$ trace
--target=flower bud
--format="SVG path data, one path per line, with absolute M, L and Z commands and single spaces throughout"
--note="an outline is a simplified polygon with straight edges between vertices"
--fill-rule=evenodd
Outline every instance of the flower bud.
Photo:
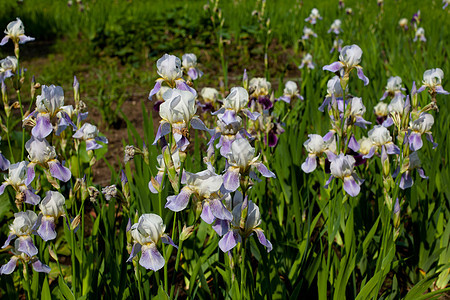
M 192 234 L 194 230 L 194 226 L 192 226 L 186 227 L 186 223 L 183 227 L 182 231 L 180 235 L 180 240 L 183 241 L 188 239 Z

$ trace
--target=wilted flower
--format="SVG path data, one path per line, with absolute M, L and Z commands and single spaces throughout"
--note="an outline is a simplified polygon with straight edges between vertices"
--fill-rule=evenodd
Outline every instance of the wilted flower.
M 49 144 L 47 140 L 43 139 L 41 140 L 36 138 L 32 136 L 31 139 L 26 142 L 25 147 L 28 153 L 29 153 L 28 158 L 30 162 L 28 165 L 26 185 L 29 185 L 35 177 L 35 173 L 34 169 L 35 165 L 39 165 L 45 169 L 50 171 L 51 176 L 60 180 L 66 183 L 71 177 L 71 171 L 65 167 L 56 159 L 57 155 L 54 147 Z
M 433 149 L 437 147 L 437 144 L 433 140 L 432 134 L 430 130 L 434 123 L 434 119 L 432 115 L 428 113 L 422 113 L 417 120 L 410 121 L 409 131 L 410 131 L 408 138 L 410 148 L 412 151 L 416 151 L 420 149 L 423 145 L 422 138 L 423 133 L 427 135 L 427 139 L 433 144 Z
M 233 219 L 230 225 L 229 231 L 225 234 L 219 242 L 219 247 L 223 252 L 227 252 L 234 248 L 238 243 L 242 241 L 242 237 L 245 239 L 254 233 L 256 234 L 260 243 L 267 248 L 267 252 L 271 251 L 273 247 L 269 240 L 267 240 L 264 234 L 264 231 L 259 227 L 261 223 L 261 218 L 259 208 L 253 201 L 245 201 L 238 204 L 234 207 L 232 213 Z M 244 203 L 248 203 L 248 209 L 244 228 L 240 227 L 242 211 L 245 209 Z
M 391 76 L 387 81 L 386 90 L 383 95 L 380 99 L 380 101 L 384 100 L 386 97 L 390 96 L 392 97 L 399 96 L 406 97 L 401 93 L 406 89 L 402 88 L 402 79 L 398 76 L 394 76 L 396 77 Z
M 301 166 L 302 170 L 306 173 L 311 173 L 316 169 L 317 165 L 317 158 L 321 156 L 324 152 L 331 162 L 336 156 L 335 152 L 335 139 L 331 139 L 325 142 L 321 135 L 313 134 L 308 134 L 308 140 L 304 142 L 304 146 L 308 152 L 308 156 L 305 161 Z
M 131 228 L 131 235 L 134 241 L 134 244 L 130 256 L 126 262 L 130 262 L 141 250 L 142 254 L 138 264 L 149 270 L 157 271 L 165 265 L 165 260 L 158 250 L 157 245 L 160 239 L 164 244 L 169 244 L 177 248 L 170 237 L 164 233 L 166 225 L 165 226 L 161 217 L 155 214 L 149 213 L 151 214 L 144 214 L 139 218 L 138 223 L 133 224 Z
M 67 112 L 69 108 L 64 105 L 64 93 L 62 87 L 53 85 L 49 86 L 42 85 L 42 94 L 36 97 L 36 110 L 31 114 L 33 115 L 37 114 L 36 119 L 36 124 L 31 131 L 33 136 L 37 138 L 42 139 L 48 136 L 53 131 L 53 127 L 51 121 L 53 118 L 59 116 L 58 127 L 58 134 L 63 130 L 60 129 L 66 128 L 68 124 L 72 125 L 75 130 L 76 128 Z
M 399 23 L 398 23 L 401 28 L 405 30 L 408 30 L 408 20 L 407 18 L 403 18 L 399 20 Z
M 400 149 L 392 142 L 392 138 L 387 128 L 383 126 L 379 125 L 375 125 L 373 129 L 371 129 L 368 133 L 369 138 L 372 140 L 373 145 L 368 154 L 363 157 L 366 158 L 370 158 L 374 155 L 376 150 L 380 148 L 382 151 L 386 150 L 387 154 L 400 154 Z
M 26 197 L 24 202 L 30 204 L 35 205 L 39 203 L 40 197 L 34 193 L 32 187 L 26 184 L 27 178 L 27 163 L 24 161 L 10 165 L 9 170 L 9 176 L 4 178 L 5 180 L 0 187 L 0 195 L 4 193 L 5 188 L 9 185 L 13 187 L 16 193 L 22 193 Z
M 263 163 L 259 161 L 259 155 L 255 157 L 255 148 L 251 147 L 250 143 L 246 139 L 242 138 L 234 141 L 231 146 L 231 152 L 226 155 L 228 162 L 228 167 L 223 179 L 224 181 L 224 187 L 229 191 L 233 191 L 237 190 L 240 184 L 240 174 L 247 174 L 250 170 L 251 167 L 256 167 L 261 174 L 265 177 L 276 177 L 274 173 L 267 169 L 267 168 Z
M 413 40 L 415 42 L 419 39 L 421 40 L 419 41 L 426 42 L 425 31 L 423 27 L 419 27 L 419 29 L 418 27 L 415 33 L 415 36 Z
M 203 72 L 198 69 L 197 66 L 197 58 L 195 54 L 191 53 L 187 53 L 182 56 L 182 65 L 183 69 L 187 71 L 188 76 L 193 80 L 197 80 L 199 78 L 203 76 Z
M 151 100 L 152 96 L 156 94 L 160 89 L 164 81 L 172 88 L 176 88 L 182 90 L 187 90 L 196 95 L 196 91 L 188 86 L 185 81 L 182 77 L 181 60 L 177 57 L 173 55 L 164 54 L 157 62 L 157 72 L 161 77 L 157 79 L 154 88 L 151 90 L 148 98 Z
M 311 11 L 310 15 L 305 20 L 305 22 L 309 22 L 311 24 L 316 24 L 317 19 L 321 20 L 322 18 L 317 8 L 313 8 Z
M 303 58 L 301 64 L 298 68 L 301 69 L 306 65 L 309 69 L 313 69 L 315 68 L 315 64 L 312 61 L 312 55 L 308 53 Z
M 16 18 L 16 21 L 13 21 L 8 24 L 6 30 L 3 32 L 7 35 L 1 40 L 0 45 L 1 46 L 5 45 L 8 41 L 10 39 L 12 40 L 14 44 L 23 44 L 30 41 L 32 41 L 35 39 L 32 37 L 26 36 L 24 33 L 24 26 L 22 22 L 19 18 Z
M 64 196 L 60 193 L 56 191 L 47 191 L 45 198 L 42 201 L 39 206 L 42 215 L 38 216 L 40 217 L 39 226 L 37 232 L 41 238 L 45 241 L 52 240 L 56 238 L 57 234 L 55 229 L 56 227 L 55 222 L 60 216 L 64 215 L 65 211 L 64 210 L 65 200 Z
M 176 89 L 170 89 L 163 95 L 165 102 L 161 104 L 159 114 L 162 119 L 153 144 L 156 144 L 158 140 L 172 131 L 173 132 L 173 136 L 177 145 L 180 150 L 184 151 L 189 144 L 187 137 L 189 125 L 195 129 L 208 131 L 204 123 L 199 118 L 195 116 L 196 110 L 195 99 L 195 95 L 188 91 Z
M 317 34 L 311 29 L 305 26 L 303 29 L 303 34 L 302 39 L 304 40 L 308 40 L 312 35 L 312 37 L 316 37 L 317 39 Z
M 223 114 L 220 119 L 227 125 L 234 123 L 238 121 L 237 114 L 242 111 L 244 114 L 252 120 L 256 120 L 260 115 L 259 113 L 255 112 L 251 112 L 246 108 L 248 104 L 249 99 L 249 95 L 246 89 L 242 87 L 232 87 L 229 94 L 224 100 L 223 103 L 223 107 L 217 111 L 212 114 L 214 115 Z
M 290 103 L 292 99 L 296 97 L 301 100 L 303 100 L 303 98 L 300 94 L 298 88 L 297 83 L 293 81 L 287 81 L 283 92 L 283 96 L 282 96 L 277 100 L 279 101 L 281 100 L 287 103 Z
M 43 263 L 35 256 L 30 256 L 25 252 L 19 249 L 21 246 L 20 240 L 16 240 L 15 243 L 13 253 L 14 254 L 8 262 L 0 267 L 0 275 L 7 275 L 12 273 L 15 269 L 20 259 L 23 264 L 27 264 L 31 263 L 33 270 L 37 272 L 41 272 L 48 273 L 51 271 L 50 267 Z
M 329 30 L 328 29 L 328 33 L 333 32 L 337 35 L 342 31 L 341 26 L 341 22 L 342 24 L 341 20 L 337 19 L 335 20 L 334 20 Z
M 13 222 L 9 227 L 10 231 L 7 239 L 2 247 L 2 249 L 7 247 L 10 244 L 11 240 L 17 237 L 18 239 L 17 250 L 25 253 L 30 257 L 34 256 L 38 253 L 38 249 L 34 244 L 31 235 L 35 230 L 36 225 L 38 220 L 36 213 L 30 210 L 26 210 L 28 211 L 15 213 L 14 216 L 15 218 Z
M 117 189 L 115 185 L 109 185 L 111 186 L 107 186 L 103 188 L 102 189 L 102 193 L 105 197 L 106 200 L 109 201 L 112 199 L 110 198 L 116 198 L 117 196 Z
M 362 68 L 359 64 L 361 60 L 362 52 L 361 48 L 357 45 L 352 45 L 350 46 L 345 46 L 340 52 L 339 60 L 329 65 L 324 66 L 322 70 L 327 70 L 335 73 L 343 69 L 344 71 L 344 77 L 348 76 L 351 70 L 355 68 L 357 69 L 357 74 L 360 79 L 363 80 L 365 86 L 369 83 L 369 79 L 364 75 Z
M 343 180 L 343 185 L 344 189 L 350 196 L 355 197 L 359 194 L 360 190 L 360 185 L 362 184 L 363 180 L 360 179 L 354 171 L 355 160 L 352 156 L 341 154 L 332 161 L 330 167 L 331 175 L 326 183 L 325 188 L 328 188 L 328 186 L 334 178 L 337 178 Z
M 96 126 L 89 123 L 85 123 L 80 129 L 78 129 L 72 137 L 86 141 L 86 150 L 88 151 L 102 148 L 103 146 L 97 143 L 98 141 L 107 144 L 108 142 L 107 138 L 102 136 L 99 136 L 99 132 Z
M 442 80 L 444 76 L 444 75 L 443 71 L 439 68 L 434 69 L 426 70 L 423 75 L 423 85 L 416 91 L 419 93 L 423 91 L 428 87 L 430 91 L 430 93 L 435 93 L 448 95 L 450 93 L 446 91 L 445 91 L 442 86 Z

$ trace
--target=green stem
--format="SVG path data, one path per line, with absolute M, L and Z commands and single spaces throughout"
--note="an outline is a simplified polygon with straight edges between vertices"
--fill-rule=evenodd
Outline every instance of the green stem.
M 245 265 L 246 267 L 246 260 L 245 262 L 246 256 L 246 238 L 244 237 L 242 241 L 241 254 L 240 272 L 241 277 L 240 290 L 241 298 L 244 299 L 249 299 L 247 298 L 246 281 L 246 270 Z
M 25 135 L 25 129 L 26 128 L 22 127 L 22 139 L 21 156 L 21 161 L 25 160 L 24 159 L 25 143 L 25 141 L 24 143 Z M 19 103 L 20 110 L 21 114 L 21 122 L 22 122 L 24 117 L 23 112 L 22 103 L 20 93 L 20 91 L 18 90 L 16 91 Z

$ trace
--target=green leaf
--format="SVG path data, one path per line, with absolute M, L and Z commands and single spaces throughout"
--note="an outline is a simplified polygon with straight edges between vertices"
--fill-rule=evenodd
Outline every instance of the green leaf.
M 75 298 L 72 292 L 65 282 L 64 281 L 62 277 L 59 277 L 58 281 L 58 285 L 59 287 L 61 292 L 66 299 L 71 300 L 75 300 Z

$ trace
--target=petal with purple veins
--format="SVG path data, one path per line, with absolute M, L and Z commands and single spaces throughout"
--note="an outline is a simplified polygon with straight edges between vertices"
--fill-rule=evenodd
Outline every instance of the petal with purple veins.
M 290 103 L 291 99 L 291 97 L 289 96 L 284 95 L 280 97 L 279 96 L 278 101 L 283 101 L 287 103 Z
M 226 220 L 228 221 L 232 221 L 233 217 L 232 213 L 226 209 L 226 208 L 220 199 L 214 199 L 209 201 L 209 205 L 211 209 L 212 214 L 218 219 Z
M 35 194 L 32 190 L 28 189 L 27 188 L 24 192 L 25 196 L 25 203 L 32 204 L 30 205 L 35 205 L 39 204 L 40 200 L 41 200 L 40 196 Z
M 358 152 L 360 148 L 360 146 L 355 137 L 354 136 L 353 134 L 350 138 L 349 142 L 348 143 L 348 147 L 355 152 Z
M 90 139 L 86 140 L 86 149 L 87 151 L 92 150 L 96 150 L 102 148 L 102 145 L 98 144 L 95 139 Z
M 44 264 L 39 260 L 37 259 L 36 261 L 32 263 L 32 265 L 33 269 L 37 272 L 50 273 L 51 269 L 48 265 Z
M 1 266 L 0 269 L 0 275 L 8 275 L 12 273 L 15 269 L 19 258 L 17 256 L 13 256 L 6 264 Z
M 5 248 L 10 245 L 11 240 L 17 237 L 15 234 L 9 234 L 7 239 L 2 247 L 1 247 L 2 249 Z
M 217 218 L 212 226 L 212 227 L 219 236 L 222 236 L 229 231 L 229 222 L 225 220 L 218 219 Z
M 133 261 L 131 260 L 140 252 L 142 247 L 141 244 L 137 243 L 134 243 L 129 257 L 127 260 L 127 262 Z
M 448 95 L 449 93 L 450 92 L 445 91 L 442 86 L 438 85 L 435 89 L 436 93 L 441 94 Z
M 356 67 L 357 69 L 357 74 L 358 78 L 362 80 L 364 82 L 364 86 L 367 86 L 369 83 L 369 79 L 364 75 L 362 67 Z
M 38 254 L 38 250 L 36 246 L 33 243 L 33 241 L 30 236 L 23 236 L 19 237 L 19 245 L 17 249 L 17 250 L 26 254 L 30 257 L 32 257 Z
M 56 230 L 56 226 L 54 222 L 54 218 L 52 217 L 43 217 L 41 221 L 41 223 L 37 231 L 38 235 L 45 241 L 47 241 L 55 239 L 57 235 Z
M 192 80 L 197 80 L 198 76 L 198 73 L 196 69 L 194 68 L 189 68 L 188 72 L 187 72 L 189 76 Z
M 236 191 L 239 187 L 240 183 L 239 178 L 239 168 L 231 167 L 229 167 L 223 177 L 223 184 L 225 188 L 226 189 L 231 192 Z
M 158 250 L 157 251 L 156 245 L 152 243 L 153 244 L 143 246 L 142 249 L 142 253 L 141 257 L 139 261 L 139 264 L 145 268 L 150 270 L 157 271 L 162 268 L 165 264 L 165 260 Z
M 428 179 L 429 177 L 425 175 L 425 173 L 423 169 L 421 168 L 417 168 L 418 173 L 420 177 L 424 179 Z
M 392 118 L 391 117 L 387 117 L 387 119 L 383 121 L 382 126 L 386 127 L 387 128 L 393 125 L 394 123 Z
M 423 84 L 417 91 L 417 93 L 419 93 L 423 92 L 426 88 L 425 84 L 424 86 Z
M 53 130 L 52 124 L 51 124 L 50 120 L 47 115 L 43 115 L 39 114 L 36 119 L 36 125 L 33 127 L 31 132 L 33 136 L 37 138 L 42 139 L 48 136 Z
M 3 183 L 0 187 L 0 195 L 2 195 L 4 193 L 5 189 L 6 188 L 8 184 Z
M 331 183 L 334 178 L 333 176 L 330 176 L 326 183 L 325 182 L 324 188 L 327 189 L 328 189 L 329 184 Z
M 71 177 L 71 173 L 70 169 L 67 168 L 62 165 L 59 161 L 55 160 L 52 160 L 48 162 L 50 173 L 53 177 L 62 181 L 65 182 L 69 181 Z
M 303 162 L 301 166 L 302 170 L 306 173 L 310 173 L 314 171 L 317 167 L 316 155 L 314 154 L 309 154 L 305 161 L 306 162 Z
M 423 144 L 423 142 L 420 134 L 416 132 L 412 132 L 408 137 L 409 144 L 410 148 L 412 151 L 416 151 L 422 148 Z
M 170 123 L 166 122 L 162 122 L 159 127 L 156 134 L 155 139 L 152 145 L 156 145 L 157 141 L 162 137 L 170 133 L 171 132 L 171 128 Z
M 252 112 L 247 109 L 243 109 L 242 112 L 250 119 L 254 121 L 258 119 L 260 115 L 260 113 L 256 112 Z
M 436 143 L 435 144 L 433 137 L 431 133 L 426 133 L 426 137 L 428 141 L 432 143 L 433 147 L 431 148 L 434 149 L 439 145 Z
M 9 36 L 5 36 L 5 38 L 4 36 L 0 43 L 0 47 L 1 46 L 5 45 L 8 41 L 9 40 Z
M 262 163 L 256 163 L 255 165 L 258 170 L 264 177 L 269 178 L 276 178 L 276 175 L 271 171 Z
M 173 241 L 167 234 L 165 234 L 161 236 L 161 241 L 166 244 L 171 245 L 174 247 L 178 249 L 178 247 Z
M 10 161 L 4 156 L 0 152 L 0 169 L 4 171 L 8 169 L 9 169 L 10 165 Z
M 223 252 L 227 252 L 236 246 L 238 242 L 241 242 L 241 236 L 236 231 L 232 230 L 231 230 L 223 236 L 219 242 L 219 246 L 220 248 Z
M 175 212 L 178 212 L 186 208 L 189 202 L 189 199 L 193 191 L 189 188 L 185 186 L 181 189 L 179 194 L 177 195 L 167 197 L 167 202 L 165 206 L 165 208 L 167 208 Z
M 204 222 L 205 222 L 208 224 L 212 224 L 215 219 L 214 215 L 212 213 L 211 208 L 208 201 L 204 201 L 202 211 L 200 216 Z
M 342 62 L 336 61 L 329 65 L 325 65 L 323 68 L 323 70 L 326 70 L 334 73 L 340 70 L 344 66 Z
M 404 190 L 405 189 L 412 187 L 413 183 L 413 179 L 410 174 L 410 172 L 409 170 L 407 171 L 401 175 L 400 181 L 399 183 L 399 187 Z
M 376 147 L 374 146 L 372 146 L 368 154 L 364 155 L 363 158 L 366 159 L 370 159 L 375 153 Z
M 352 176 L 349 176 L 344 178 L 344 184 L 343 182 L 344 189 L 350 196 L 355 197 L 359 194 L 360 190 L 360 186 L 355 180 Z
M 154 87 L 153 88 L 150 92 L 148 98 L 150 100 L 152 100 L 153 95 L 155 95 L 161 88 L 161 84 L 163 80 L 157 80 Z

